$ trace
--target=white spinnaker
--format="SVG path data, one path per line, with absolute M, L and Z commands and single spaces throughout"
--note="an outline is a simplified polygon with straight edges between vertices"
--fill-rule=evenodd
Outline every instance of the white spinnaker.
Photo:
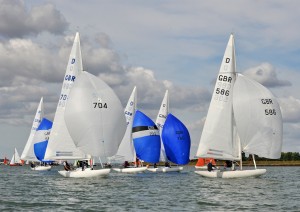
M 221 65 L 211 101 L 202 133 L 196 156 L 199 157 L 212 157 L 217 159 L 240 160 L 239 141 L 235 128 L 235 124 L 233 116 L 232 97 L 233 86 L 235 81 L 235 68 L 236 70 L 235 58 L 234 37 L 231 35 L 228 42 Z
M 282 119 L 280 107 L 276 99 L 273 95 L 267 88 L 255 81 L 241 74 L 238 74 L 234 87 L 233 94 L 233 102 L 234 114 L 238 131 L 241 141 L 242 151 L 252 154 L 255 154 L 261 157 L 276 159 L 281 157 L 282 141 Z
M 169 94 L 167 89 L 164 96 L 164 97 L 162 101 L 158 115 L 156 119 L 156 126 L 158 127 L 160 134 L 161 136 L 164 124 L 166 120 L 167 116 L 169 113 Z M 160 157 L 160 161 L 167 161 L 167 159 L 164 147 L 162 140 L 162 137 L 160 137 L 161 141 L 161 148 Z
M 126 120 L 127 122 L 127 126 L 125 134 L 121 142 L 117 152 L 115 156 L 116 156 L 116 159 L 120 157 L 123 161 L 134 161 L 135 159 L 135 152 L 132 139 L 132 126 L 136 109 L 137 99 L 137 94 L 136 87 L 134 87 L 134 88 L 127 103 L 126 107 L 124 111 Z
M 36 133 L 36 131 L 40 123 L 44 116 L 44 110 L 43 101 L 43 97 L 42 97 L 38 106 L 33 122 L 29 137 L 23 151 L 21 155 L 21 159 L 24 160 L 28 160 L 33 161 L 33 160 L 37 161 L 37 159 L 34 153 L 33 142 L 34 137 Z
M 124 110 L 119 99 L 111 88 L 103 81 L 99 78 L 87 72 L 84 72 L 80 74 L 70 93 L 68 102 L 66 106 L 65 117 L 66 124 L 75 145 L 85 153 L 93 156 L 102 157 L 109 157 L 115 155 L 126 130 L 126 122 L 124 114 Z
M 62 88 L 57 107 L 49 140 L 46 152 L 45 153 L 45 160 L 72 159 L 80 159 L 87 158 L 85 154 L 76 147 L 67 129 L 64 118 L 65 108 L 69 97 L 69 93 L 72 87 L 74 82 L 83 70 L 80 43 L 79 33 L 77 31 L 74 41 L 70 55 L 63 83 Z

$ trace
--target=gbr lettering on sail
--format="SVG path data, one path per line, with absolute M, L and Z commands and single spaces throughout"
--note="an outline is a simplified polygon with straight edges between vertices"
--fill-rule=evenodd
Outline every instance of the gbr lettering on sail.
M 215 90 L 215 94 L 214 98 L 215 100 L 227 102 L 231 93 L 233 88 L 234 78 L 234 72 L 228 72 L 228 67 L 230 64 L 231 60 L 230 58 L 226 58 L 225 60 L 225 64 L 223 65 L 222 70 L 219 74 L 217 80 Z

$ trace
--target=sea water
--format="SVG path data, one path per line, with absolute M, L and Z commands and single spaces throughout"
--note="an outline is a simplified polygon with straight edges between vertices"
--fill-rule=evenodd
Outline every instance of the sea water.
M 162 212 L 167 211 L 300 211 L 300 167 L 260 167 L 267 169 L 267 173 L 259 178 L 229 179 L 215 179 L 205 178 L 194 173 L 194 167 L 185 167 L 182 173 L 154 173 L 148 172 L 136 174 L 128 174 L 111 172 L 107 177 L 85 178 L 78 179 L 74 178 L 65 178 L 59 175 L 57 171 L 63 168 L 60 166 L 54 167 L 49 171 L 32 171 L 29 166 L 13 167 L 1 165 L 0 170 L 1 179 L 0 184 L 1 193 L 0 202 L 0 211 L 158 211 Z

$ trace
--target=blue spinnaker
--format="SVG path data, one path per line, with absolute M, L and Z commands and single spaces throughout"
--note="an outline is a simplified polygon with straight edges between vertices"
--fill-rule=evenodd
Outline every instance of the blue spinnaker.
M 189 133 L 187 129 L 183 123 L 181 121 L 171 114 L 168 114 L 167 118 L 164 125 L 162 132 L 162 139 L 164 146 L 166 154 L 168 160 L 176 164 L 183 165 L 187 164 L 189 163 L 189 159 L 191 142 Z
M 141 111 L 137 110 L 134 118 L 132 132 L 133 142 L 137 157 L 141 160 L 151 163 L 155 163 L 159 162 L 160 152 L 160 140 L 159 131 L 157 127 L 153 121 L 147 116 L 143 113 Z
M 34 139 L 36 142 L 34 145 L 34 152 L 38 160 L 46 162 L 46 161 L 43 160 L 48 143 L 49 136 L 51 128 L 52 128 L 52 122 L 45 118 L 43 118 L 38 128 L 37 129 Z M 49 160 L 48 162 L 50 162 Z
M 48 144 L 48 140 L 40 142 L 39 142 L 35 144 L 34 145 L 34 152 L 38 160 L 43 161 L 46 149 Z

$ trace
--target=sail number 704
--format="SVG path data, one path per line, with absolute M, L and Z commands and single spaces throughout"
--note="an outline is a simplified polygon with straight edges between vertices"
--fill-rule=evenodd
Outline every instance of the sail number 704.
M 92 103 L 94 104 L 94 108 L 107 108 L 107 103 L 103 103 L 96 102 Z

